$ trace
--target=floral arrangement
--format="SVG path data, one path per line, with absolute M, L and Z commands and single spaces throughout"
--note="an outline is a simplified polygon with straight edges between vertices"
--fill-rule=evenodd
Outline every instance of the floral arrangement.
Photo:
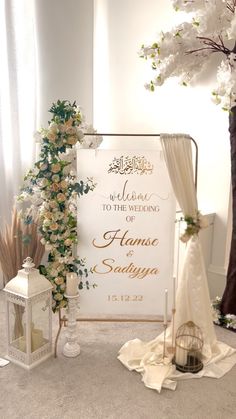
M 225 315 L 221 313 L 220 309 L 222 298 L 217 296 L 212 302 L 211 307 L 212 305 L 212 310 L 213 322 L 218 325 L 225 327 L 229 329 L 234 329 L 236 332 L 236 315 L 231 314 L 227 314 Z
M 154 91 L 156 86 L 160 86 L 170 77 L 178 77 L 181 85 L 186 86 L 196 81 L 196 76 L 206 69 L 206 66 L 211 65 L 211 55 L 217 53 L 221 54 L 221 61 L 217 68 L 217 86 L 212 93 L 212 98 L 215 103 L 221 105 L 223 110 L 228 110 L 236 104 L 236 56 L 235 52 L 232 48 L 236 35 L 236 17 L 235 12 L 236 0 L 172 0 L 173 7 L 178 13 L 187 12 L 188 16 L 184 15 L 186 21 L 176 26 L 172 30 L 165 32 L 161 32 L 157 37 L 154 43 L 147 45 L 142 45 L 140 52 L 140 57 L 151 60 L 151 66 L 155 73 L 155 77 L 148 83 L 144 86 L 150 91 Z
M 185 243 L 195 234 L 198 234 L 201 229 L 204 228 L 208 227 L 209 224 L 206 216 L 203 216 L 198 210 L 195 218 L 191 216 L 187 215 L 184 215 L 186 216 L 180 218 L 180 221 L 184 221 L 186 223 L 186 227 L 184 233 L 180 236 L 180 240 Z
M 88 275 L 88 270 L 85 265 L 85 260 L 77 258 L 75 254 L 77 239 L 77 198 L 93 190 L 95 185 L 92 179 L 78 181 L 76 174 L 76 147 L 95 148 L 101 143 L 102 138 L 95 135 L 91 136 L 83 134 L 96 133 L 93 129 L 85 123 L 80 108 L 73 102 L 57 100 L 48 111 L 53 115 L 46 129 L 42 129 L 39 133 L 41 148 L 39 159 L 31 170 L 26 174 L 21 192 L 18 198 L 18 202 L 28 202 L 28 208 L 22 212 L 23 218 L 29 223 L 38 218 L 38 229 L 41 236 L 41 242 L 49 252 L 47 266 L 39 265 L 40 272 L 48 278 L 53 286 L 53 312 L 67 306 L 67 300 L 64 294 L 66 287 L 66 273 L 75 272 L 80 276 L 79 289 L 84 287 L 89 288 Z

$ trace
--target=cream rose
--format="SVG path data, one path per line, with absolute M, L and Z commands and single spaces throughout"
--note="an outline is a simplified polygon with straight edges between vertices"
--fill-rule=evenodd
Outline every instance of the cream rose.
M 60 185 L 61 189 L 64 189 L 68 187 L 68 185 L 67 181 L 63 180 L 60 182 Z
M 72 126 L 73 122 L 73 120 L 74 119 L 70 118 L 65 122 L 65 125 L 67 128 Z
M 60 285 L 64 283 L 64 278 L 59 276 L 54 279 L 56 280 L 54 280 L 57 285 Z
M 56 142 L 55 141 L 57 137 L 57 135 L 53 132 L 48 132 L 47 137 L 48 140 L 52 142 Z
M 43 171 L 47 170 L 48 166 L 48 164 L 46 163 L 40 163 L 40 166 L 39 167 L 41 171 Z
M 58 237 L 57 235 L 51 234 L 50 239 L 52 242 L 56 242 Z
M 49 211 L 47 211 L 44 215 L 45 218 L 52 219 L 52 213 Z
M 56 164 L 52 164 L 51 167 L 51 171 L 54 173 L 58 173 L 61 169 L 61 167 L 59 163 L 54 163 Z
M 59 306 L 60 308 L 64 308 L 66 306 L 67 302 L 65 300 L 61 300 L 63 301 L 60 301 Z M 60 288 L 62 289 L 62 285 Z
M 52 231 L 56 231 L 58 228 L 59 227 L 57 223 L 52 223 L 51 225 L 50 223 L 50 228 Z
M 57 192 L 59 189 L 59 184 L 55 183 L 52 183 L 51 188 L 53 192 Z
M 63 295 L 59 293 L 55 293 L 57 294 L 54 294 L 54 299 L 57 301 L 61 301 L 63 299 Z
M 67 139 L 67 143 L 71 145 L 75 145 L 77 141 L 77 138 L 74 136 L 69 136 Z
M 66 196 L 62 193 L 58 193 L 57 196 L 58 203 L 59 202 L 64 202 L 66 200 Z
M 57 202 L 55 201 L 50 201 L 49 204 L 51 208 L 57 208 L 58 206 Z
M 70 246 L 72 244 L 72 240 L 68 238 L 67 238 L 64 243 L 66 246 Z
M 60 180 L 60 176 L 56 174 L 55 173 L 52 177 L 52 181 L 56 183 L 58 183 Z

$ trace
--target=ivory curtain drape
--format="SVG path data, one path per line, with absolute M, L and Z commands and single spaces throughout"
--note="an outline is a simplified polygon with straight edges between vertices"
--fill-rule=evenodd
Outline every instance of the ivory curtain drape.
M 203 333 L 204 343 L 203 351 L 207 358 L 211 357 L 216 341 L 211 312 L 211 306 L 206 275 L 199 236 L 194 234 L 191 238 L 187 246 L 181 280 L 179 284 L 176 296 L 176 307 L 177 307 L 175 319 L 176 329 L 182 324 L 191 320 L 201 328 Z M 189 136 L 178 134 L 169 135 L 167 134 L 161 136 L 160 140 L 172 185 L 174 192 L 184 216 L 188 216 L 197 217 L 198 207 L 194 179 L 192 159 L 191 141 Z
M 14 196 L 19 193 L 19 188 L 23 180 L 23 176 L 34 160 L 35 146 L 33 135 L 36 129 L 36 51 L 35 28 L 34 1 L 30 2 L 25 0 L 21 1 L 11 0 L 2 0 L 0 3 L 0 48 L 1 52 L 0 81 L 1 86 L 0 91 L 0 188 L 1 192 L 0 207 L 0 227 L 2 227 L 11 220 L 11 212 L 14 201 Z
M 236 362 L 235 350 L 221 342 L 217 341 L 213 325 L 208 286 L 199 237 L 195 233 L 187 244 L 183 269 L 178 282 L 176 297 L 175 332 L 179 326 L 188 321 L 193 321 L 202 329 L 204 342 L 203 351 L 203 359 L 204 369 L 195 374 L 177 372 L 171 361 L 163 362 L 163 347 L 164 337 L 163 333 L 153 340 L 147 343 L 137 339 L 125 343 L 119 352 L 118 359 L 130 370 L 136 370 L 142 374 L 142 379 L 145 385 L 160 392 L 162 387 L 176 389 L 176 379 L 197 378 L 207 376 L 218 378 L 225 374 Z M 196 216 L 198 211 L 192 164 L 192 155 L 190 137 L 182 134 L 162 134 L 161 143 L 169 174 L 175 194 L 184 215 Z M 171 346 L 172 342 L 173 323 L 171 323 L 166 332 L 166 347 Z
M 193 165 L 192 160 L 191 140 L 189 136 L 180 134 L 167 134 L 161 135 L 160 139 L 165 159 L 174 193 L 184 215 L 188 214 L 194 217 L 196 215 L 197 207 L 197 200 L 194 181 Z

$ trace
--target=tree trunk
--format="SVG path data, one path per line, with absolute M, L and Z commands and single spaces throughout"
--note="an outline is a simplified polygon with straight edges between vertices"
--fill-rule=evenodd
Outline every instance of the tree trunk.
M 236 315 L 236 107 L 232 107 L 229 118 L 230 145 L 231 147 L 231 171 L 232 193 L 232 209 L 233 223 L 231 244 L 229 264 L 227 274 L 227 281 L 222 300 L 221 307 L 221 311 L 224 315 L 228 314 L 232 314 Z

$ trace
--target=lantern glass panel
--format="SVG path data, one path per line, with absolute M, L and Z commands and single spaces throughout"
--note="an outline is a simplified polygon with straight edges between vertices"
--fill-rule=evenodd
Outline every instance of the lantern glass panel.
M 9 344 L 17 349 L 21 351 L 26 352 L 26 333 L 25 326 L 26 320 L 25 307 L 9 301 L 8 303 L 9 321 Z
M 50 311 L 49 302 L 49 296 L 43 299 L 39 299 L 32 304 L 32 319 L 31 342 L 31 351 L 33 352 L 35 351 L 44 345 L 49 342 L 50 335 L 49 334 L 49 309 Z

